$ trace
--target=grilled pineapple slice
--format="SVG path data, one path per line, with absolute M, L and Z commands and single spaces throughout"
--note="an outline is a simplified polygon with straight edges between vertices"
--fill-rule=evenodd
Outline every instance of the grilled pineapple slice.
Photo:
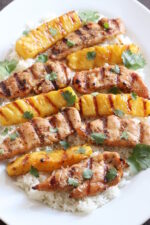
M 37 169 L 39 171 L 47 172 L 51 172 L 62 167 L 70 166 L 81 161 L 82 160 L 88 157 L 92 154 L 92 150 L 90 146 L 83 145 L 85 146 L 77 146 L 69 148 L 66 150 L 56 150 L 49 153 L 44 152 L 46 151 L 35 152 L 27 154 L 24 155 L 18 158 L 13 162 L 8 164 L 7 168 L 7 172 L 9 176 L 16 176 L 24 174 L 30 171 L 30 168 L 33 167 Z
M 73 105 L 77 98 L 76 94 L 75 93 L 71 87 L 68 87 L 57 91 L 52 91 L 45 94 L 35 95 L 37 96 L 30 97 L 23 99 L 19 99 L 15 101 L 5 105 L 0 108 L 0 121 L 1 125 L 9 125 L 21 123 L 27 121 L 27 119 L 30 119 L 37 116 L 42 117 L 49 116 L 56 113 L 63 107 L 68 106 L 69 97 L 73 99 L 72 105 Z M 68 99 L 63 97 L 64 93 L 67 94 Z
M 139 49 L 138 48 L 137 46 L 132 44 L 130 45 L 119 45 L 115 44 L 117 45 L 99 46 L 98 46 L 87 48 L 84 49 L 71 54 L 67 57 L 68 64 L 71 69 L 78 70 L 82 70 L 91 69 L 95 67 L 100 67 L 104 65 L 105 63 L 114 64 L 118 64 L 118 65 L 123 63 L 122 58 L 122 53 L 127 50 L 131 50 L 131 52 L 136 53 L 137 53 Z
M 123 114 L 127 114 L 133 116 L 145 117 L 150 115 L 150 100 L 142 98 L 143 97 L 136 97 L 136 99 L 132 99 L 132 95 L 130 94 L 120 94 L 116 95 L 110 94 L 103 94 L 99 94 L 95 96 L 90 95 L 84 95 L 79 98 L 78 102 L 76 102 L 76 107 L 84 117 L 98 116 L 96 115 L 102 116 L 114 114 L 120 116 Z
M 72 32 L 77 29 L 82 25 L 81 21 L 78 15 L 75 11 L 71 11 L 61 16 L 43 24 L 35 29 L 36 30 L 31 30 L 26 36 L 22 36 L 16 43 L 16 50 L 19 55 L 25 59 L 34 57 L 38 54 L 44 51 L 54 44 L 59 40 L 66 36 L 68 33 Z

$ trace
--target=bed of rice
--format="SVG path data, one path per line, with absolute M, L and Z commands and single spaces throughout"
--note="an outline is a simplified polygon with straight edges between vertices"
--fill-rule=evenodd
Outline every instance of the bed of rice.
M 24 190 L 29 198 L 39 201 L 46 204 L 52 208 L 66 211 L 71 212 L 79 212 L 88 213 L 97 208 L 100 207 L 109 202 L 120 194 L 120 189 L 128 183 L 133 175 L 128 167 L 124 172 L 123 178 L 119 184 L 113 187 L 108 188 L 107 190 L 100 194 L 96 196 L 92 197 L 88 197 L 81 200 L 77 200 L 69 198 L 67 193 L 59 192 L 40 192 L 32 189 L 32 187 L 45 179 L 49 175 L 42 173 L 39 174 L 39 178 L 34 177 L 29 173 L 25 175 L 17 177 L 14 181 L 18 187 Z M 34 59 L 30 59 L 26 60 L 20 59 L 13 47 L 9 52 L 7 59 L 9 60 L 13 59 L 17 59 L 19 62 L 17 66 L 16 71 L 20 71 L 25 69 L 32 65 L 35 61 Z M 96 146 L 92 146 L 94 151 L 99 151 L 103 152 L 104 150 L 115 151 L 119 152 L 122 158 L 128 158 L 129 154 L 130 154 L 131 150 L 127 149 L 113 148 L 109 148 L 105 147 L 105 149 Z M 120 43 L 121 42 L 125 44 L 129 44 L 131 43 L 130 39 L 126 36 L 120 35 L 118 39 L 110 42 L 105 42 L 104 45 L 116 43 Z M 84 144 L 84 141 L 79 139 L 77 136 L 73 135 L 66 140 L 71 144 L 74 145 Z M 144 78 L 144 73 L 142 69 L 137 72 Z M 50 147 L 53 149 L 61 147 L 57 144 Z M 30 29 L 36 26 L 34 25 L 28 26 L 24 29 Z M 4 137 L 0 136 L 0 141 L 1 143 Z M 40 147 L 34 150 L 39 152 Z M 13 128 L 15 127 L 10 127 L 10 133 Z M 2 104 L 6 103 L 6 101 L 0 103 Z M 40 21 L 41 22 L 45 21 L 45 19 Z M 46 20 L 49 19 L 51 18 L 46 18 Z

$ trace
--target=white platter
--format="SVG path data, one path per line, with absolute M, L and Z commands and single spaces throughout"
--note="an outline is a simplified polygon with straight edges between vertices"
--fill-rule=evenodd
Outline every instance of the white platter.
M 18 188 L 14 185 L 10 178 L 9 179 L 5 172 L 5 167 L 2 163 L 0 166 L 0 218 L 8 224 L 11 225 L 40 225 L 42 224 L 47 225 L 51 224 L 58 225 L 62 224 L 65 225 L 90 225 L 94 223 L 94 225 L 140 225 L 150 217 L 150 169 L 141 173 L 132 179 L 132 181 L 126 187 L 122 189 L 120 196 L 103 207 L 96 210 L 91 214 L 87 215 L 75 215 L 54 210 L 51 209 L 45 205 L 29 200 L 25 194 Z M 136 1 L 132 0 L 70 0 L 16 0 L 3 10 L 0 13 L 0 26 L 1 30 L 0 39 L 0 60 L 2 60 L 13 43 L 20 35 L 25 24 L 31 21 L 36 22 L 41 18 L 54 13 L 58 15 L 70 10 L 89 9 L 98 10 L 100 13 L 109 17 L 121 17 L 126 25 L 128 34 L 141 48 L 147 62 L 146 70 L 146 80 L 147 86 L 150 86 L 150 46 L 149 42 L 150 32 L 149 26 L 150 22 L 150 12 L 144 7 Z

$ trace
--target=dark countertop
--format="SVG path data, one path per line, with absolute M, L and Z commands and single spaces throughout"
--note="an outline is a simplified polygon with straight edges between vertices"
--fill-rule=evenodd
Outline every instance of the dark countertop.
M 0 0 L 0 11 L 2 9 L 11 2 L 13 1 L 11 0 Z M 139 1 L 149 8 L 150 10 L 150 0 L 139 0 Z M 142 225 L 150 225 L 150 220 L 148 221 L 144 224 Z M 1 221 L 0 221 L 0 225 L 6 225 Z

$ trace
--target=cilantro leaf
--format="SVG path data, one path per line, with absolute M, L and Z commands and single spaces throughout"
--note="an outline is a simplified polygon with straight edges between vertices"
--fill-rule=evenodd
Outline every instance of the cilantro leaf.
M 109 23 L 107 22 L 106 21 L 103 25 L 104 29 L 107 30 L 109 29 Z
M 3 136 L 7 135 L 9 130 L 8 129 L 7 127 L 6 127 L 1 134 Z
M 14 60 L 7 61 L 9 60 L 1 61 L 0 62 L 0 74 L 1 78 L 5 78 L 4 77 L 9 75 L 10 74 L 15 70 L 18 63 L 18 61 L 13 59 Z
M 28 35 L 30 31 L 28 30 L 24 30 L 23 33 L 24 36 L 27 36 Z
M 78 14 L 83 23 L 93 22 L 97 22 L 99 18 L 100 17 L 99 12 L 90 10 L 87 10 L 83 11 L 79 11 Z
M 121 92 L 121 90 L 117 87 L 113 86 L 115 87 L 110 88 L 108 92 L 111 93 L 116 94 L 120 94 Z
M 51 147 L 50 146 L 46 146 L 44 150 L 48 153 L 52 151 L 53 151 Z
M 81 154 L 85 154 L 85 148 L 83 147 L 79 147 L 77 151 L 76 152 L 76 153 Z
M 133 92 L 131 94 L 132 99 L 135 100 L 137 99 L 137 94 Z
M 33 176 L 38 178 L 39 177 L 39 173 L 37 169 L 35 167 L 31 166 L 30 170 L 30 174 L 33 175 Z
M 128 140 L 128 135 L 127 131 L 123 131 L 120 137 L 122 139 Z
M 120 74 L 120 69 L 118 65 L 115 65 L 114 68 L 111 68 L 110 71 L 117 74 Z
M 92 52 L 87 52 L 86 58 L 89 60 L 91 60 L 95 59 L 96 55 L 96 52 L 94 51 L 90 51 Z
M 23 119 L 24 118 L 29 120 L 33 118 L 33 113 L 29 111 L 25 111 L 23 115 Z
M 68 47 L 72 47 L 76 44 L 72 41 L 67 39 L 67 45 Z
M 46 54 L 43 54 L 39 55 L 36 61 L 39 62 L 46 63 L 48 59 L 48 56 Z
M 102 133 L 92 133 L 91 135 L 92 141 L 93 139 L 96 143 L 97 144 L 102 144 L 106 138 L 106 135 Z
M 136 54 L 131 52 L 131 50 L 126 50 L 128 51 L 124 51 L 122 55 L 122 59 L 125 66 L 130 69 L 136 70 L 144 67 L 146 63 L 146 62 L 142 55 L 138 53 Z
M 71 93 L 73 92 L 67 91 L 66 91 L 62 93 L 63 98 L 66 100 L 67 104 L 67 106 L 73 106 L 76 100 L 76 96 Z
M 50 28 L 49 30 L 51 35 L 54 37 L 57 33 L 57 30 L 54 28 Z
M 134 167 L 137 173 L 138 172 L 142 170 L 144 170 L 150 167 L 150 147 L 149 145 L 141 144 L 137 144 L 134 148 L 132 153 L 130 157 L 128 159 L 128 161 L 127 159 L 129 165 Z
M 65 149 L 69 148 L 70 146 L 68 142 L 66 141 L 61 141 L 59 142 L 61 146 Z
M 114 168 L 110 168 L 107 172 L 105 178 L 107 182 L 112 182 L 110 181 L 114 180 L 117 175 L 117 170 Z
M 123 117 L 124 116 L 124 112 L 122 110 L 116 109 L 115 108 L 114 113 L 115 115 L 119 117 Z
M 0 155 L 4 154 L 4 149 L 0 149 Z
M 69 176 L 68 180 L 68 184 L 73 186 L 76 187 L 79 185 L 78 180 L 73 178 L 70 178 Z
M 10 134 L 10 136 L 9 136 L 11 141 L 14 141 L 18 136 L 19 138 L 19 133 L 17 132 L 13 132 L 15 133 Z
M 91 179 L 91 178 L 93 175 L 93 171 L 90 169 L 86 168 L 85 170 L 84 168 L 83 174 L 83 178 L 86 179 Z
M 51 72 L 51 73 L 46 75 L 45 78 L 46 80 L 53 81 L 57 79 L 57 74 L 55 72 Z
M 98 92 L 94 92 L 90 94 L 93 96 L 96 96 L 100 93 Z
M 53 133 L 57 133 L 58 132 L 58 128 L 50 128 L 50 132 Z

